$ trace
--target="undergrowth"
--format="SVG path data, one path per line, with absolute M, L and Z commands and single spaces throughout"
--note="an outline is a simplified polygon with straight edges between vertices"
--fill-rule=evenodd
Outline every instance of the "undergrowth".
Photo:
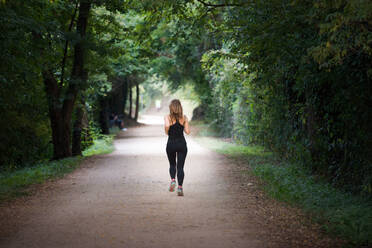
M 84 157 L 100 154 L 106 154 L 110 153 L 114 150 L 114 146 L 112 144 L 114 135 L 105 135 L 100 138 L 101 139 L 94 140 L 94 144 L 84 151 L 83 152 L 83 156 L 86 156 Z
M 231 158 L 244 162 L 252 170 L 247 170 L 242 173 L 252 173 L 263 181 L 263 186 L 268 195 L 276 199 L 301 208 L 310 215 L 312 219 L 321 225 L 323 230 L 327 233 L 338 236 L 347 241 L 349 246 L 354 247 L 370 247 L 372 244 L 372 199 L 366 199 L 361 196 L 351 194 L 336 188 L 326 181 L 311 174 L 311 171 L 299 164 L 294 164 L 277 159 L 272 153 L 265 151 L 262 147 L 256 146 L 247 146 L 237 145 L 214 138 L 202 137 L 198 137 L 198 141 L 219 153 L 226 155 Z

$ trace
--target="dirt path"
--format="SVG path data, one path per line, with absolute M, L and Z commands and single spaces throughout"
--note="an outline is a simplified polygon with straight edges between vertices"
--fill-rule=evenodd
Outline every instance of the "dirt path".
M 1 228 L 0 247 L 43 247 L 47 248 L 68 247 L 100 247 L 104 248 L 117 247 L 165 247 L 213 247 L 217 248 L 240 247 L 335 247 L 331 240 L 320 237 L 316 227 L 302 224 L 303 218 L 295 211 L 265 198 L 254 186 L 246 186 L 248 178 L 243 181 L 237 174 L 237 166 L 227 159 L 198 145 L 191 137 L 187 138 L 189 151 L 185 166 L 184 198 L 167 191 L 169 180 L 167 159 L 165 155 L 166 138 L 161 126 L 152 126 L 133 128 L 121 133 L 115 142 L 116 150 L 113 154 L 93 157 L 85 160 L 81 168 L 62 179 L 39 186 L 33 196 L 19 199 L 0 206 L 0 224 Z

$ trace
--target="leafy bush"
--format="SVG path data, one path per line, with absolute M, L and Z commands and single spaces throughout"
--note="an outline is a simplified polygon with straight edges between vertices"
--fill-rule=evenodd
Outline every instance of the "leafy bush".
M 203 68 L 207 75 L 213 96 L 210 105 L 211 114 L 208 121 L 216 121 L 221 135 L 231 137 L 239 143 L 246 144 L 261 144 L 275 152 L 280 156 L 305 166 L 320 175 L 326 175 L 332 183 L 362 194 L 372 194 L 372 124 L 372 103 L 370 83 L 372 79 L 371 55 L 370 24 L 372 5 L 370 1 L 344 1 L 334 2 L 320 1 L 316 2 L 290 1 L 279 2 L 271 1 L 253 1 L 249 8 L 232 8 L 227 11 L 221 11 L 223 17 L 219 28 L 226 30 L 236 30 L 225 34 L 225 39 L 220 48 L 204 53 L 202 61 Z

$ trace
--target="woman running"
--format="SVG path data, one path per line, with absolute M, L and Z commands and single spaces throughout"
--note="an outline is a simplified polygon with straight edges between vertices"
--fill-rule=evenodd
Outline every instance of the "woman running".
M 178 183 L 177 196 L 183 196 L 183 188 L 182 188 L 184 177 L 184 164 L 187 153 L 187 147 L 183 132 L 190 134 L 189 123 L 187 117 L 183 113 L 182 105 L 178 99 L 173 99 L 169 105 L 170 113 L 164 117 L 165 123 L 165 133 L 169 136 L 168 139 L 166 150 L 170 165 L 169 174 L 170 172 L 171 181 L 169 191 L 172 192 L 175 190 L 176 184 L 175 177 L 177 172 L 177 179 Z

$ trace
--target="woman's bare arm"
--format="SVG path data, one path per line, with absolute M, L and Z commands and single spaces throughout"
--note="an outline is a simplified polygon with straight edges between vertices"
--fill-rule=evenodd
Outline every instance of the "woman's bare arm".
M 186 134 L 190 134 L 189 122 L 187 117 L 185 115 L 184 118 L 184 131 Z
M 164 117 L 164 124 L 165 132 L 168 136 L 168 132 L 170 127 L 170 123 L 168 115 L 167 115 L 165 116 Z

